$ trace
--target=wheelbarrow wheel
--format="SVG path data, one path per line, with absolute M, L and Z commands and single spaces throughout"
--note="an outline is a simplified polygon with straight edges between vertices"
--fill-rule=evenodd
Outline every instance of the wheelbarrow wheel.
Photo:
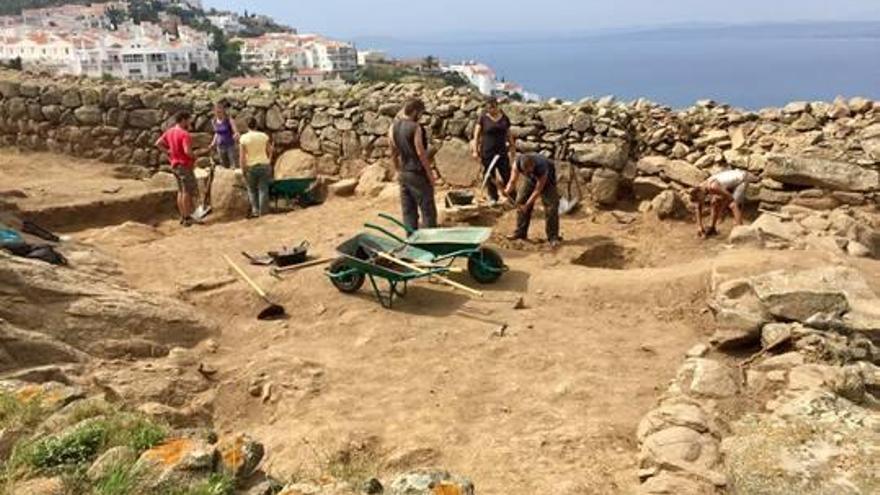
M 468 271 L 473 279 L 482 284 L 490 284 L 496 282 L 501 276 L 506 269 L 501 255 L 489 248 L 481 248 L 469 256 L 468 263 Z
M 361 271 L 340 277 L 331 277 L 332 284 L 341 292 L 346 293 L 352 293 L 356 292 L 363 286 L 366 277 Z M 338 259 L 330 265 L 329 272 L 334 275 L 342 273 L 351 270 L 344 259 Z

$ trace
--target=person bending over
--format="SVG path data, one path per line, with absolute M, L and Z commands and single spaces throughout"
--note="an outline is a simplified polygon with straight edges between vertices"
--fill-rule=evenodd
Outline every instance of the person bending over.
M 699 236 L 703 238 L 718 234 L 717 223 L 727 208 L 732 212 L 737 225 L 743 225 L 743 214 L 742 210 L 745 200 L 746 191 L 750 178 L 747 172 L 743 170 L 732 169 L 715 174 L 690 191 L 690 200 L 695 203 Z M 706 230 L 703 220 L 703 213 L 704 203 L 709 200 L 711 211 L 711 226 Z
M 420 228 L 433 228 L 437 226 L 437 211 L 434 194 L 435 179 L 428 157 L 428 146 L 427 135 L 418 121 L 425 110 L 424 102 L 416 98 L 407 102 L 400 117 L 394 122 L 389 130 L 389 140 L 391 144 L 392 160 L 399 173 L 403 222 L 411 231 Z
M 156 142 L 155 145 L 168 154 L 170 164 L 178 185 L 177 204 L 181 225 L 188 227 L 193 223 L 192 214 L 194 210 L 194 198 L 198 193 L 198 187 L 194 172 L 195 159 L 192 150 L 192 140 L 189 130 L 192 116 L 187 112 L 179 112 L 175 118 L 176 124 L 164 132 Z
M 515 140 L 511 132 L 511 122 L 504 112 L 500 108 L 496 98 L 487 99 L 485 112 L 478 119 L 475 128 L 472 152 L 473 157 L 481 162 L 484 178 L 489 172 L 493 162 L 495 162 L 491 175 L 486 182 L 487 191 L 489 198 L 493 203 L 499 201 L 499 187 L 496 181 L 496 174 L 501 177 L 500 184 L 501 189 L 509 182 L 511 174 L 511 165 L 516 151 Z
M 524 188 L 518 196 L 516 201 L 518 210 L 517 215 L 517 225 L 515 233 L 507 238 L 510 240 L 526 240 L 534 208 L 538 198 L 542 200 L 546 217 L 546 234 L 551 248 L 557 248 L 561 241 L 559 233 L 559 198 L 555 166 L 551 160 L 537 153 L 527 153 L 517 157 L 511 178 L 505 190 L 505 194 L 509 197 L 513 197 L 517 181 L 522 176 L 525 180 Z
M 240 137 L 239 161 L 242 173 L 246 180 L 251 210 L 249 218 L 256 218 L 268 213 L 269 205 L 269 190 L 273 177 L 270 158 L 273 152 L 273 147 L 270 137 L 257 129 L 257 122 L 255 118 L 250 118 L 247 123 L 247 132 Z

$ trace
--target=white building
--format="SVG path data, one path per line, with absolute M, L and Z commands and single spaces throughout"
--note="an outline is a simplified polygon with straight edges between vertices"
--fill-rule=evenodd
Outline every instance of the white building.
M 388 58 L 386 52 L 379 50 L 369 49 L 371 50 L 357 50 L 357 56 L 358 66 L 364 66 L 372 64 L 385 62 Z
M 78 32 L 54 31 L 22 26 L 0 30 L 0 61 L 21 58 L 24 68 L 60 74 L 81 75 L 92 77 L 108 76 L 131 79 L 159 79 L 187 75 L 201 70 L 216 71 L 218 66 L 218 55 L 209 49 L 209 36 L 182 26 L 179 38 L 173 39 L 156 26 L 145 23 L 138 26 L 129 24 L 121 27 L 118 31 L 86 30 Z
M 241 38 L 234 40 L 241 43 L 242 64 L 253 72 L 261 73 L 270 77 L 281 78 L 289 78 L 303 69 L 312 69 L 322 71 L 328 76 L 350 73 L 357 69 L 357 52 L 351 44 L 327 39 L 321 36 L 312 34 L 276 33 L 269 33 L 256 38 Z
M 491 68 L 484 64 L 472 62 L 467 62 L 460 64 L 450 66 L 444 69 L 459 74 L 478 89 L 483 95 L 493 95 L 498 85 L 495 72 Z
M 236 35 L 245 30 L 245 26 L 241 23 L 240 18 L 237 14 L 227 12 L 214 15 L 208 15 L 207 18 L 210 23 L 228 35 Z

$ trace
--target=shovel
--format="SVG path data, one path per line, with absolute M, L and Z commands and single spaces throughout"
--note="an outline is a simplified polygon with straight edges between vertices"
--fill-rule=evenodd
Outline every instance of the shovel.
M 567 193 L 565 197 L 560 198 L 558 209 L 560 215 L 566 215 L 572 213 L 578 206 L 582 197 L 582 191 L 580 183 L 577 179 L 575 174 L 578 172 L 572 166 L 569 173 L 569 180 L 567 186 Z M 577 191 L 573 192 L 573 185 L 576 186 Z
M 257 318 L 262 321 L 283 319 L 287 317 L 285 309 L 281 306 L 271 301 L 263 289 L 258 286 L 244 271 L 231 260 L 228 256 L 224 255 L 224 259 L 253 290 L 269 305 L 261 311 Z
M 209 172 L 206 181 L 205 193 L 203 197 L 202 204 L 193 212 L 192 217 L 197 221 L 201 221 L 212 212 L 211 199 L 211 194 L 215 171 L 215 161 L 212 155 L 210 162 Z

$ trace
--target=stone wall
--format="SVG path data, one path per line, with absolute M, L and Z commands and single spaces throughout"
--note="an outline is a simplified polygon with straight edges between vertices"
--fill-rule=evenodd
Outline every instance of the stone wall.
M 668 189 L 678 190 L 695 184 L 712 172 L 730 166 L 748 169 L 763 179 L 750 193 L 751 198 L 770 205 L 797 201 L 833 204 L 875 201 L 880 184 L 880 103 L 860 98 L 824 103 L 791 103 L 784 108 L 747 112 L 705 100 L 680 112 L 643 100 L 626 104 L 605 98 L 571 103 L 555 101 L 537 104 L 511 104 L 506 106 L 521 151 L 536 151 L 573 165 L 584 182 L 593 184 L 601 202 L 610 204 L 628 195 L 647 200 Z M 196 154 L 205 158 L 211 138 L 210 113 L 213 101 L 227 99 L 239 124 L 252 116 L 272 134 L 280 151 L 296 148 L 321 157 L 320 174 L 343 176 L 363 167 L 341 166 L 345 160 L 376 162 L 388 156 L 387 128 L 407 97 L 424 97 L 429 109 L 424 119 L 437 153 L 436 167 L 446 185 L 467 186 L 476 182 L 478 170 L 469 155 L 468 142 L 482 104 L 480 96 L 468 88 L 429 90 L 418 84 L 357 85 L 342 89 L 307 88 L 276 92 L 254 90 L 230 91 L 211 83 L 94 81 L 68 78 L 43 79 L 14 72 L 0 72 L 0 144 L 158 168 L 163 159 L 152 144 L 177 111 L 186 109 L 194 113 Z

